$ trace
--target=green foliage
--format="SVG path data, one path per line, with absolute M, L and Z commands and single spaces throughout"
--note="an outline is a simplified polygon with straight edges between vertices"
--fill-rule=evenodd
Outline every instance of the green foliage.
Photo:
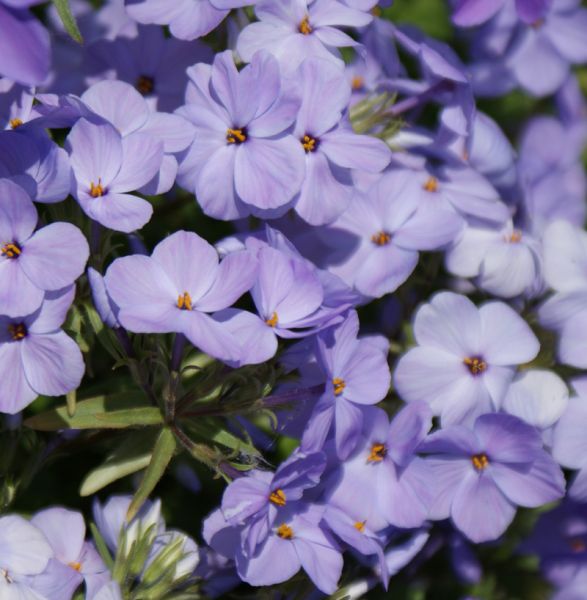
M 52 0 L 55 6 L 65 28 L 67 32 L 73 39 L 79 43 L 83 43 L 83 39 L 71 10 L 68 0 Z

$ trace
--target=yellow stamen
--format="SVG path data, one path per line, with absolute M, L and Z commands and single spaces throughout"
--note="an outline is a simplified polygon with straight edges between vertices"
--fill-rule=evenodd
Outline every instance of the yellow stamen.
M 280 538 L 290 540 L 293 538 L 294 534 L 293 529 L 286 524 L 284 523 L 279 526 L 277 530 L 277 534 Z
M 23 121 L 22 120 L 18 118 L 13 118 L 15 119 L 10 119 L 10 125 L 12 129 L 15 129 L 20 126 L 23 125 Z
M 472 375 L 478 375 L 486 370 L 487 366 L 486 362 L 479 357 L 468 357 L 463 360 L 464 363 L 468 368 Z
M 359 532 L 363 533 L 365 526 L 366 521 L 359 521 L 355 523 L 354 522 L 354 526 Z
M 304 135 L 301 141 L 303 147 L 306 153 L 314 152 L 316 150 L 317 140 L 314 138 L 308 135 Z
M 369 462 L 381 462 L 385 457 L 387 453 L 386 446 L 380 443 L 377 443 L 372 446 L 370 454 L 367 460 Z
M 227 143 L 232 144 L 238 144 L 242 143 L 246 141 L 247 137 L 246 133 L 244 129 L 228 129 L 226 136 Z
M 437 192 L 438 190 L 438 181 L 436 177 L 432 176 L 430 176 L 425 183 L 423 187 L 424 190 L 428 192 Z
M 303 34 L 304 35 L 309 35 L 313 30 L 309 22 L 309 17 L 307 14 L 302 20 L 299 25 L 299 32 Z
M 22 250 L 18 244 L 14 242 L 8 242 L 10 243 L 5 243 L 3 247 L 1 248 L 0 253 L 8 258 L 17 258 L 22 252 Z
M 388 244 L 391 240 L 391 234 L 385 231 L 381 231 L 371 236 L 371 241 L 375 244 L 379 246 L 384 246 Z
M 177 306 L 178 308 L 184 310 L 192 310 L 192 302 L 190 294 L 188 292 L 184 292 L 183 295 L 178 295 Z
M 489 461 L 487 456 L 484 452 L 480 454 L 474 455 L 470 458 L 475 469 L 479 471 L 485 469 L 489 465 Z
M 19 341 L 25 338 L 28 332 L 24 323 L 17 324 L 8 324 L 8 330 L 11 336 L 14 341 Z
M 98 179 L 98 183 L 96 186 L 93 181 L 92 183 L 91 181 L 90 188 L 90 195 L 94 198 L 100 197 L 104 195 L 104 189 L 101 183 L 101 178 Z
M 379 7 L 377 6 L 371 9 L 371 14 L 376 17 L 380 17 L 382 14 L 382 9 Z
M 277 327 L 278 321 L 278 316 L 276 312 L 273 312 L 270 318 L 265 321 L 267 325 L 268 325 L 273 328 Z
M 539 18 L 530 24 L 530 28 L 531 27 L 536 30 L 540 29 L 544 24 L 544 22 L 545 22 L 543 18 Z
M 584 541 L 580 538 L 571 538 L 568 542 L 571 549 L 574 553 L 578 553 L 585 552 L 586 549 L 587 551 L 587 547 Z
M 332 383 L 334 387 L 334 394 L 337 396 L 342 394 L 346 386 L 346 384 L 344 380 L 340 378 L 333 378 Z
M 286 496 L 282 489 L 276 489 L 270 494 L 269 499 L 272 503 L 278 506 L 286 506 Z
M 147 95 L 152 93 L 154 89 L 154 78 L 144 75 L 140 75 L 136 81 L 135 88 L 143 95 Z
M 519 230 L 514 230 L 506 239 L 508 242 L 513 243 L 518 243 L 521 241 L 522 237 L 522 232 Z
M 363 76 L 355 75 L 352 79 L 351 85 L 353 90 L 359 90 L 363 89 L 364 85 L 364 80 Z
M 72 562 L 67 565 L 78 572 L 80 572 L 82 567 L 82 564 L 79 562 Z

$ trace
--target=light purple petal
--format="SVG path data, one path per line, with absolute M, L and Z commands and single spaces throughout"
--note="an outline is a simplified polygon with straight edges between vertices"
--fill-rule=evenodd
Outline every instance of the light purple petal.
M 382 140 L 366 135 L 358 135 L 351 131 L 337 129 L 326 134 L 320 138 L 320 148 L 333 163 L 345 168 L 358 169 L 373 173 L 381 172 L 389 163 L 391 158 L 391 152 L 389 148 Z
M 35 514 L 30 522 L 43 533 L 53 549 L 55 558 L 65 564 L 77 562 L 81 554 L 86 532 L 85 522 L 81 513 L 58 507 L 43 510 Z
M 20 265 L 18 257 L 17 259 L 12 259 L 0 260 L 0 314 L 15 317 L 27 315 L 35 311 L 40 305 L 43 299 L 44 292 L 32 282 L 26 275 Z
M 26 379 L 21 359 L 20 346 L 18 342 L 0 344 L 0 378 L 3 382 L 2 392 L 0 395 L 0 411 L 9 414 L 15 414 L 21 411 L 33 401 L 38 395 L 31 387 Z M 0 540 L 0 548 L 2 544 Z
M 237 361 L 241 358 L 240 353 L 240 345 L 228 326 L 227 328 L 223 323 L 216 322 L 212 317 L 194 310 L 193 310 L 191 311 L 177 311 L 181 313 L 178 318 L 178 331 L 181 331 L 197 348 L 215 358 L 228 361 Z
M 141 229 L 150 220 L 153 213 L 153 207 L 148 201 L 135 195 L 112 192 L 100 197 L 94 198 L 87 194 L 78 197 L 81 206 L 88 216 L 107 228 L 117 231 L 128 233 Z
M 163 146 L 162 142 L 147 134 L 135 133 L 122 139 L 122 163 L 119 171 L 109 188 L 112 192 L 122 193 L 136 190 L 151 180 L 160 169 L 163 158 Z
M 24 575 L 32 575 L 40 573 L 44 570 L 49 560 L 53 556 L 53 552 L 44 535 L 33 525 L 21 517 L 13 514 L 0 518 L 0 566 L 6 571 Z
M 61 289 L 72 284 L 83 272 L 89 256 L 89 247 L 85 238 L 79 229 L 72 224 L 59 222 L 50 224 L 36 232 L 27 242 L 21 255 L 18 259 L 22 269 L 35 285 L 44 290 L 52 291 Z
M 0 204 L 0 244 L 4 244 L 8 242 L 17 242 L 21 244 L 25 242 L 32 234 L 37 224 L 37 212 L 35 207 L 27 193 L 19 186 L 15 183 L 7 179 L 0 179 L 0 196 L 3 200 Z

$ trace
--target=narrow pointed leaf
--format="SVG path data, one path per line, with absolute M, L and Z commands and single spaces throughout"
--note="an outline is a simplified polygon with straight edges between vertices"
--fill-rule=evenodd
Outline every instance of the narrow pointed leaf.
M 53 0 L 58 13 L 68 34 L 76 41 L 81 44 L 83 43 L 83 39 L 69 5 L 69 0 Z
M 171 430 L 166 427 L 161 430 L 154 447 L 151 460 L 145 472 L 142 480 L 135 494 L 127 512 L 127 522 L 134 518 L 157 484 L 165 472 L 172 458 L 177 446 L 175 437 Z

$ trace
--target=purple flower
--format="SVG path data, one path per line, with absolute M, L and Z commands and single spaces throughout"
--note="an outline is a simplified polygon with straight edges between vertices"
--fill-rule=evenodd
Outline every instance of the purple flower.
M 54 203 L 65 199 L 69 193 L 71 184 L 71 170 L 67 152 L 52 141 L 41 128 L 42 120 L 36 118 L 26 123 L 20 125 L 13 131 L 0 132 L 0 177 L 11 179 L 20 185 L 35 202 Z
M 536 430 L 513 416 L 501 414 L 487 414 L 479 417 L 471 428 L 458 425 L 433 433 L 421 444 L 419 451 L 434 455 L 425 459 L 432 468 L 435 476 L 434 499 L 431 509 L 431 517 L 436 520 L 451 517 L 456 527 L 473 542 L 478 543 L 498 538 L 506 529 L 513 519 L 517 506 L 537 507 L 561 498 L 564 494 L 565 482 L 563 473 L 547 452 L 542 449 L 541 437 Z
M 120 258 L 113 262 L 105 276 L 108 293 L 119 308 L 118 320 L 127 330 L 139 333 L 183 333 L 192 343 L 203 351 L 221 360 L 236 361 L 241 359 L 241 344 L 227 326 L 207 314 L 224 309 L 229 306 L 251 287 L 256 275 L 257 263 L 253 255 L 247 251 L 232 253 L 220 262 L 214 248 L 193 232 L 179 231 L 166 238 L 155 247 L 151 257 L 136 255 Z
M 40 511 L 32 518 L 31 523 L 43 533 L 53 550 L 54 554 L 43 573 L 30 578 L 30 586 L 48 598 L 70 599 L 83 581 L 86 585 L 86 597 L 91 600 L 102 586 L 109 582 L 110 574 L 98 553 L 91 543 L 85 541 L 86 527 L 81 513 L 56 507 Z
M 516 365 L 531 361 L 539 352 L 539 342 L 528 325 L 512 308 L 501 302 L 487 302 L 478 309 L 467 297 L 450 292 L 440 292 L 417 311 L 414 322 L 414 334 L 418 345 L 400 358 L 394 376 L 395 385 L 400 396 L 408 402 L 420 400 L 427 402 L 435 415 L 440 415 L 443 425 L 473 420 L 479 414 L 499 408 L 515 373 Z
M 285 72 L 292 73 L 305 58 L 314 57 L 335 61 L 342 67 L 343 63 L 338 57 L 338 47 L 353 47 L 359 45 L 352 38 L 336 27 L 343 26 L 360 27 L 368 24 L 372 19 L 371 14 L 343 5 L 337 0 L 281 0 L 277 3 L 273 0 L 261 0 L 256 4 L 255 13 L 259 21 L 248 25 L 239 36 L 237 44 L 237 51 L 244 60 L 249 62 L 258 50 L 267 50 L 277 58 Z
M 345 213 L 329 227 L 321 230 L 320 236 L 324 243 L 334 249 L 331 257 L 325 259 L 328 269 L 366 296 L 379 297 L 396 290 L 412 273 L 418 262 L 418 250 L 431 250 L 438 249 L 447 244 L 457 236 L 463 226 L 463 222 L 451 208 L 431 204 L 418 211 L 418 181 L 413 172 L 406 170 L 392 170 L 383 175 L 377 182 L 364 193 L 357 192 Z
M 513 0 L 457 0 L 456 4 L 452 17 L 455 24 L 462 27 L 468 27 L 481 24 L 493 17 L 503 6 L 506 1 L 511 3 Z M 544 17 L 550 6 L 554 0 L 515 0 L 515 4 L 518 16 L 524 23 L 531 25 L 537 22 Z
M 4 381 L 0 403 L 0 411 L 13 414 L 23 409 L 40 394 L 51 396 L 59 396 L 77 388 L 80 384 L 85 368 L 81 352 L 77 344 L 60 329 L 64 321 L 75 294 L 75 287 L 71 286 L 58 292 L 47 292 L 41 306 L 32 314 L 17 318 L 0 317 L 0 380 Z
M 18 2 L 3 0 L 0 4 L 0 75 L 26 85 L 35 85 L 43 83 L 48 76 L 50 64 L 50 41 L 49 34 L 39 21 L 25 8 L 35 2 Z
M 89 255 L 89 247 L 82 233 L 74 226 L 68 223 L 52 223 L 34 232 L 38 218 L 36 208 L 24 190 L 10 180 L 0 180 L 0 195 L 2 199 L 0 206 L 0 314 L 9 317 L 17 317 L 33 313 L 40 307 L 46 292 L 56 291 L 71 285 L 82 273 Z
M 213 52 L 199 40 L 190 43 L 171 38 L 166 38 L 162 29 L 156 26 L 139 27 L 135 38 L 119 37 L 113 40 L 101 39 L 88 47 L 88 60 L 91 74 L 85 80 L 90 84 L 104 78 L 121 80 L 133 85 L 145 98 L 153 109 L 170 112 L 183 104 L 188 79 L 186 73 L 188 67 L 199 62 L 212 62 Z
M 540 288 L 542 283 L 542 256 L 540 243 L 531 233 L 515 228 L 510 220 L 502 229 L 491 229 L 472 227 L 467 227 L 460 238 L 446 253 L 446 266 L 448 271 L 457 276 L 473 278 L 479 287 L 498 297 L 511 298 Z
M 587 382 L 583 379 L 573 382 L 578 395 L 571 397 L 568 402 L 568 406 L 554 427 L 552 439 L 552 455 L 564 467 L 577 470 L 568 491 L 568 495 L 571 499 L 581 502 L 587 502 L 587 442 L 584 429 L 587 425 L 587 413 L 585 401 L 587 396 Z
M 159 170 L 163 157 L 163 144 L 148 134 L 138 133 L 125 138 L 109 123 L 93 123 L 82 117 L 73 127 L 67 139 L 70 148 L 71 164 L 75 180 L 73 193 L 84 211 L 90 218 L 111 229 L 128 233 L 141 228 L 150 220 L 153 210 L 150 203 L 137 196 L 127 193 L 140 188 L 149 182 Z
M 382 409 L 370 408 L 365 410 L 363 430 L 355 452 L 333 474 L 325 483 L 327 503 L 339 507 L 358 522 L 363 522 L 373 531 L 379 531 L 390 525 L 402 528 L 412 528 L 421 526 L 427 518 L 432 499 L 433 473 L 424 460 L 414 455 L 415 450 L 431 427 L 431 416 L 429 408 L 423 403 L 415 403 L 404 408 L 390 423 Z
M 305 178 L 294 209 L 304 220 L 313 225 L 329 223 L 343 213 L 351 201 L 353 190 L 352 169 L 375 173 L 382 171 L 390 162 L 391 152 L 385 143 L 373 137 L 355 134 L 343 114 L 349 103 L 351 90 L 342 71 L 329 61 L 311 58 L 304 60 L 292 80 L 302 84 L 301 96 L 302 100 L 293 133 L 304 149 L 306 161 Z
M 206 214 L 219 219 L 234 219 L 251 213 L 265 215 L 270 211 L 273 217 L 284 213 L 300 188 L 304 177 L 304 151 L 300 142 L 287 132 L 295 119 L 298 103 L 284 90 L 276 60 L 270 54 L 259 52 L 243 70 L 237 71 L 230 50 L 217 55 L 212 66 L 199 64 L 189 70 L 190 82 L 186 96 L 188 104 L 177 111 L 195 126 L 196 139 L 182 161 L 179 173 L 179 181 L 182 186 L 195 191 L 199 203 Z
M 257 470 L 251 471 L 248 476 L 235 479 L 226 489 L 223 496 L 221 508 L 224 519 L 233 526 L 245 525 L 242 537 L 242 552 L 247 555 L 253 555 L 258 545 L 265 540 L 276 520 L 286 507 L 301 499 L 305 489 L 314 487 L 318 484 L 326 463 L 325 456 L 321 453 L 306 455 L 302 453 L 294 453 L 288 460 L 281 464 L 275 473 Z
M 123 144 L 133 148 L 144 147 L 144 151 L 148 152 L 148 146 L 145 136 L 151 136 L 150 147 L 158 140 L 163 146 L 163 154 L 162 161 L 153 178 L 138 190 L 145 194 L 154 195 L 165 193 L 173 186 L 177 172 L 178 166 L 175 155 L 186 148 L 192 143 L 194 135 L 191 124 L 180 116 L 151 110 L 147 102 L 136 89 L 126 83 L 118 81 L 102 81 L 89 88 L 81 97 L 82 102 L 94 113 L 112 124 L 121 135 Z M 92 121 L 92 117 L 88 115 L 81 115 Z M 149 160 L 148 153 L 144 160 Z
M 303 568 L 319 590 L 326 594 L 331 594 L 336 590 L 343 564 L 343 560 L 337 545 L 330 533 L 321 523 L 325 507 L 296 503 L 288 510 L 282 512 L 263 543 L 252 556 L 247 556 L 240 550 L 239 537 L 239 529 L 231 527 L 224 519 L 220 510 L 214 512 L 205 520 L 203 534 L 206 541 L 219 553 L 230 558 L 235 557 L 238 573 L 242 580 L 254 586 L 265 586 L 287 581 Z
M 174 37 L 184 40 L 193 40 L 207 34 L 217 27 L 223 19 L 228 15 L 229 9 L 247 5 L 254 4 L 254 0 L 178 0 L 171 6 L 160 0 L 126 0 L 126 7 L 130 16 L 140 23 L 147 24 L 168 25 L 171 33 Z
M 571 65 L 585 62 L 587 58 L 587 40 L 584 34 L 587 23 L 587 9 L 581 7 L 581 0 L 557 0 L 552 2 L 543 15 L 531 24 L 520 23 L 512 4 L 506 5 L 496 18 L 487 24 L 475 37 L 475 54 L 477 61 L 473 66 L 473 75 L 476 92 L 481 95 L 499 95 L 517 86 L 534 96 L 542 96 L 554 93 L 563 85 L 569 74 Z
M 16 515 L 9 515 L 0 518 L 0 596 L 11 599 L 30 598 L 36 600 L 40 597 L 29 587 L 28 576 L 40 574 L 44 571 L 53 555 L 53 551 L 42 532 L 26 520 Z
M 386 358 L 387 349 L 378 347 L 368 339 L 357 339 L 359 328 L 359 321 L 356 311 L 351 311 L 343 323 L 332 329 L 325 330 L 319 333 L 316 339 L 318 364 L 326 379 L 325 392 L 317 403 L 303 436 L 302 448 L 315 450 L 320 449 L 333 426 L 337 454 L 340 459 L 346 459 L 356 446 L 362 429 L 363 413 L 360 407 L 375 404 L 385 397 L 389 389 L 391 378 Z

